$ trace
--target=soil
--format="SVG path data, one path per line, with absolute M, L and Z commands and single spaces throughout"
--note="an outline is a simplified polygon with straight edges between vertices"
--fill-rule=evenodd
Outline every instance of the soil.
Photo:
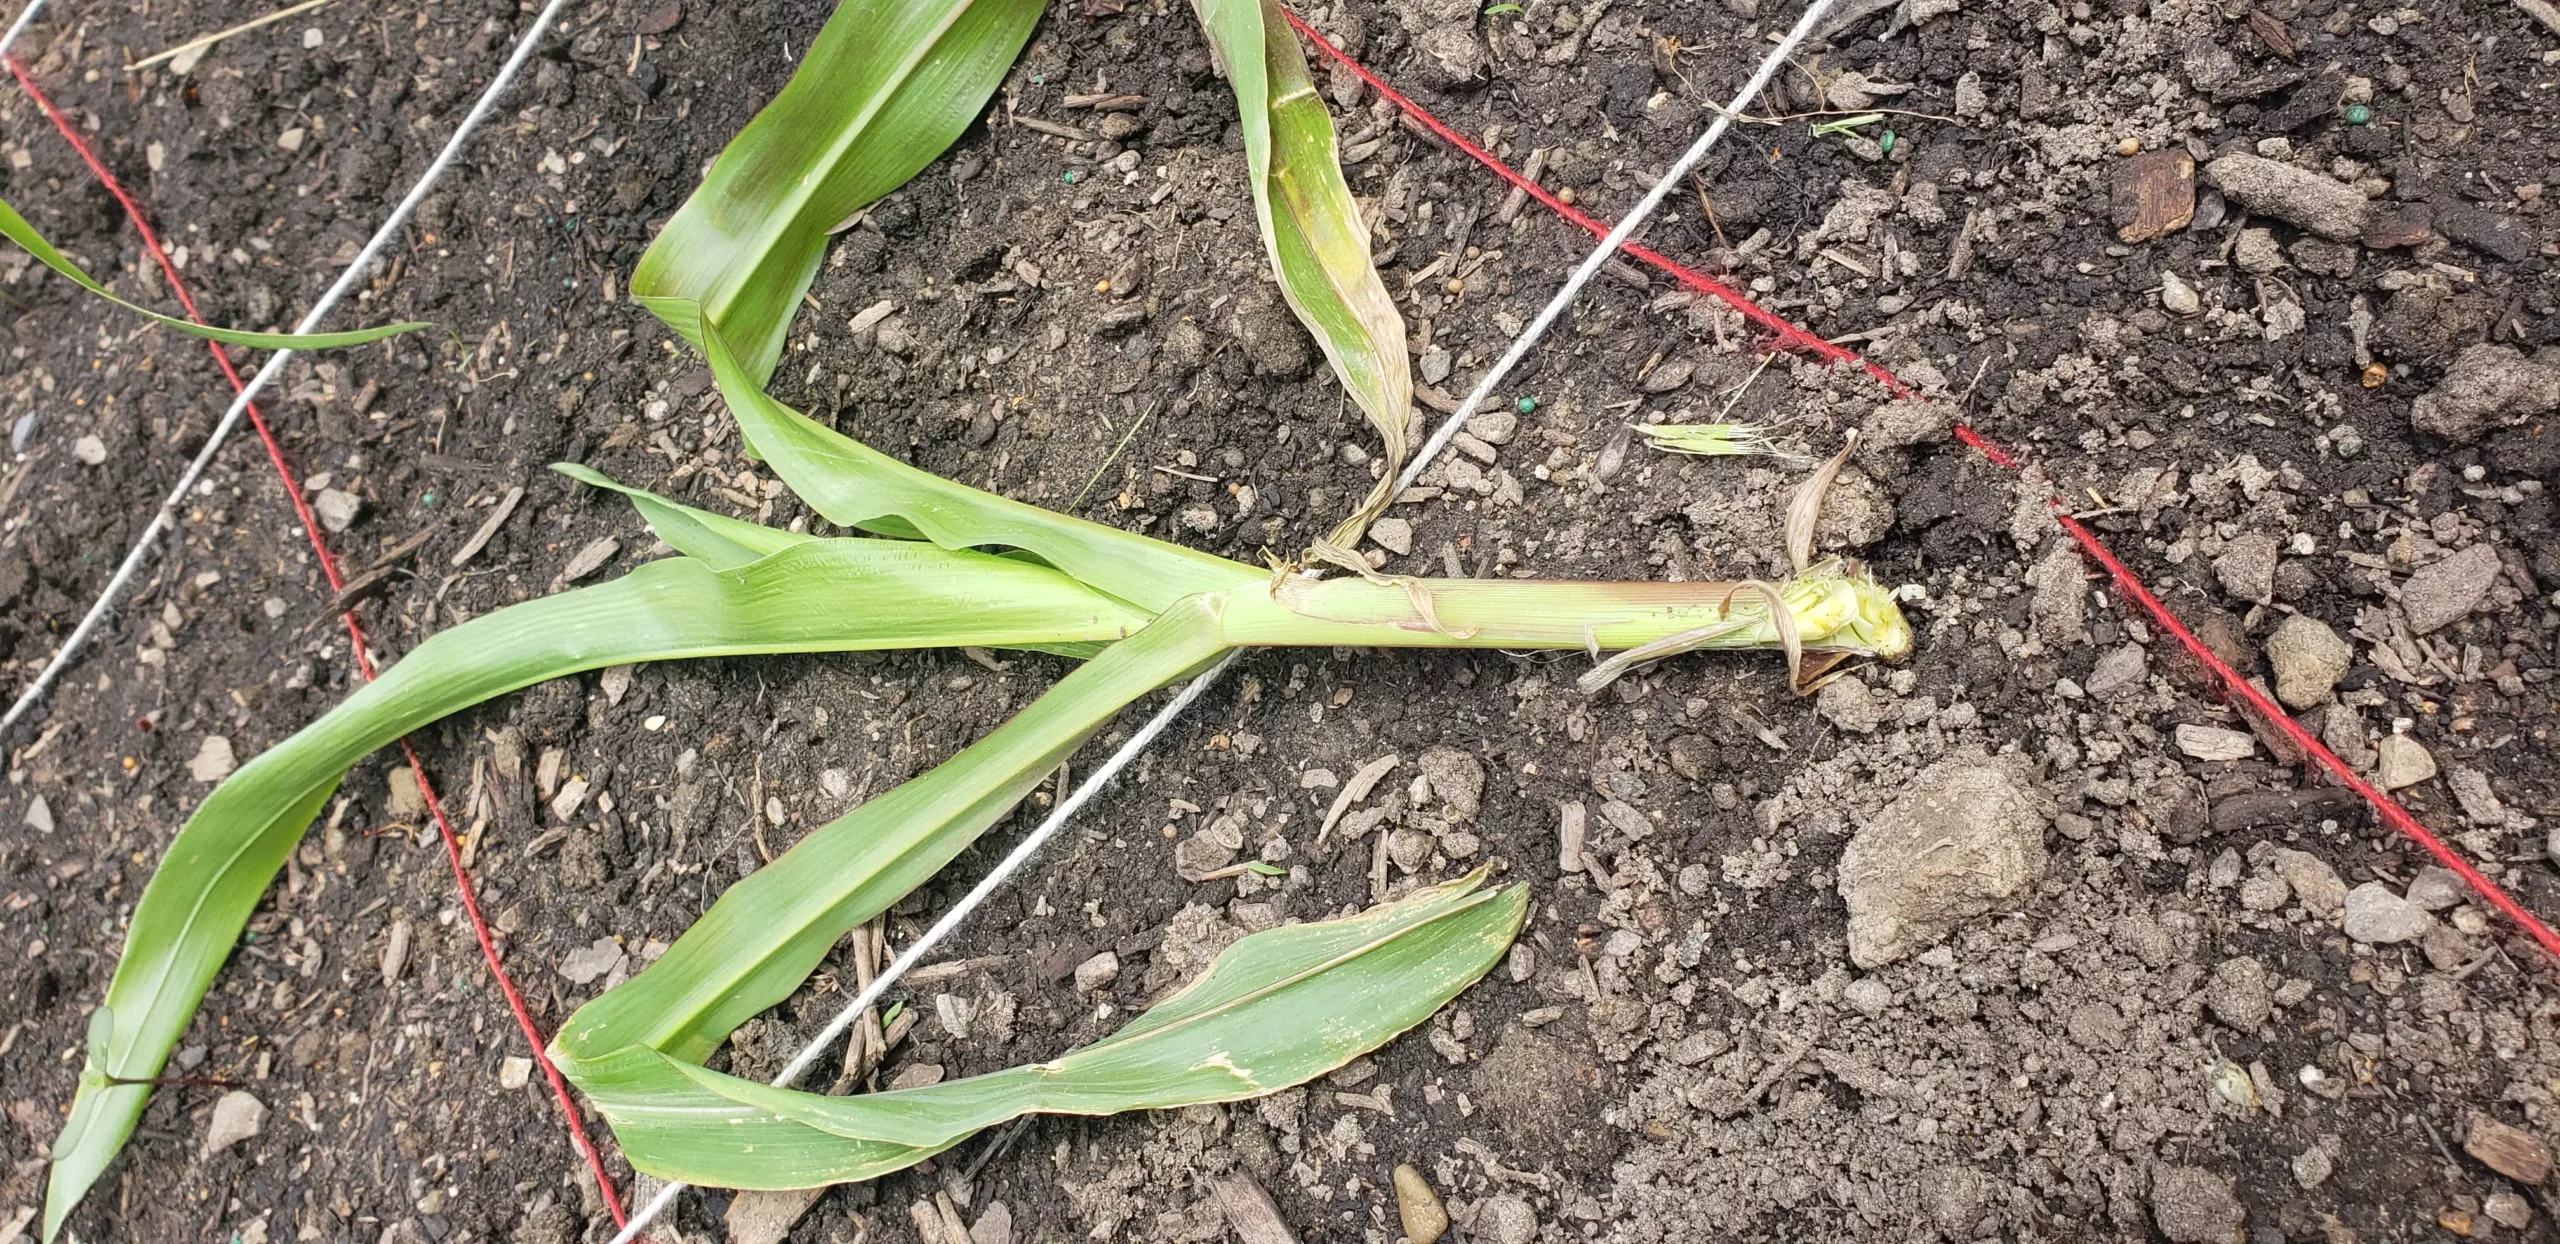
M 2353 648 L 2302 716 L 2359 765 L 2421 746 L 2437 770 L 2398 794 L 2537 911 L 2560 915 L 2552 680 L 2560 626 L 2549 411 L 2460 444 L 2412 429 L 2409 411 L 2471 345 L 2553 345 L 2551 35 L 2510 5 L 1907 0 L 1831 34 L 1740 127 L 1647 241 L 1745 284 L 1772 309 L 1872 353 L 2037 465 L 2016 478 L 1931 427 L 1862 454 L 1834 501 L 1831 537 L 1920 598 L 1914 659 L 1796 699 L 1767 655 L 1689 656 L 1580 698 L 1579 657 L 1310 651 L 1257 653 L 903 998 L 929 1018 L 942 994 L 1010 1024 L 919 1022 L 882 1071 L 984 1072 L 1092 1040 L 1240 931 L 1366 904 L 1377 836 L 1408 848 L 1394 890 L 1493 861 L 1538 898 L 1520 953 L 1419 1032 L 1326 1081 L 1245 1106 L 1030 1125 L 815 1203 L 790 1238 L 907 1240 L 935 1193 L 1027 1240 L 1225 1238 L 1211 1179 L 1249 1174 L 1303 1240 L 1394 1240 L 1393 1167 L 1417 1164 L 1472 1239 L 2553 1239 L 2548 1194 L 2465 1148 L 2496 1124 L 2560 1136 L 2553 964 L 2476 902 L 2437 902 L 2408 942 L 2339 918 L 2333 886 L 2423 891 L 2425 858 L 2208 693 L 2184 658 L 2065 545 L 2041 504 L 2048 482 L 2224 654 L 2260 674 L 2287 618 L 2323 621 Z M 772 387 L 843 430 L 964 482 L 1247 559 L 1304 546 L 1370 483 L 1367 435 L 1264 275 L 1230 102 L 1183 7 L 1145 1 L 1054 9 L 981 128 L 836 240 Z M 703 369 L 620 290 L 647 241 L 822 24 L 822 4 L 624 0 L 576 8 L 350 315 L 434 320 L 437 331 L 297 362 L 270 408 L 303 485 L 362 501 L 336 546 L 357 571 L 424 535 L 360 609 L 386 659 L 460 620 L 542 593 L 599 537 L 619 542 L 602 578 L 654 554 L 629 508 L 542 469 L 567 460 L 728 513 L 829 531 L 740 450 Z M 381 755 L 358 767 L 206 999 L 179 1063 L 251 1090 L 271 1111 L 259 1136 L 201 1154 L 217 1088 L 165 1088 L 72 1227 L 102 1240 L 592 1241 L 611 1229 L 541 1087 L 501 1087 L 522 1042 L 480 964 L 444 859 Z M 415 740 L 446 796 L 487 813 L 474 872 L 545 1026 L 606 985 L 559 969 L 601 936 L 646 955 L 770 851 L 981 735 L 1060 675 L 1057 658 L 930 653 L 665 665 L 549 683 L 434 726 Z M 12 749 L 0 822 L 0 1224 L 32 1205 L 134 894 L 205 785 L 190 769 L 211 736 L 246 758 L 322 714 L 356 679 L 330 599 L 271 468 L 246 436 L 227 448 L 138 590 Z M 214 320 L 281 326 L 316 297 L 494 70 L 531 11 L 513 0 L 329 7 L 223 43 L 183 74 L 121 66 L 266 6 L 171 0 L 51 10 L 21 50 L 154 211 Z M 1634 268 L 1600 282 L 1504 395 L 1527 410 L 1427 476 L 1390 572 L 1714 579 L 1776 573 L 1789 462 L 1649 457 L 1629 422 L 1764 418 L 1808 454 L 1890 420 L 1871 381 L 1761 356 L 1737 317 Z M 1627 208 L 1794 16 L 1774 4 L 1345 1 L 1307 16 L 1442 115 L 1604 216 Z M 135 325 L 19 259 L 0 260 L 0 420 L 24 431 L 0 483 L 0 660 L 32 678 L 221 412 L 228 391 L 196 342 Z M 1589 241 L 1532 207 L 1503 219 L 1503 186 L 1319 64 L 1425 382 L 1462 393 Z M 1844 851 L 1908 817 L 1953 765 L 2008 774 L 2023 808 L 2033 870 L 1883 962 L 1852 946 Z M 2205 191 L 2191 224 L 2126 245 L 2111 214 L 2125 142 L 2142 151 L 2255 152 L 2357 187 L 2405 234 L 2333 242 Z M 170 301 L 119 212 L 28 102 L 0 94 L 5 197 L 124 294 Z M 769 1070 L 851 977 L 835 965 L 720 1057 Z M 1193 835 L 1241 842 L 1288 873 L 1187 884 L 1173 858 Z M 1005 825 L 889 918 L 901 944 L 1011 844 Z M 564 824 L 518 771 L 551 750 L 596 793 Z M 1346 840 L 1312 841 L 1340 781 L 1396 754 Z M 1863 88 L 1890 117 L 1841 135 L 1801 115 Z M 1077 994 L 1073 968 L 1106 949 L 1123 965 L 1103 1000 Z M 1557 825 L 1575 803 L 1591 827 L 1581 868 L 1561 868 Z M 687 1199 L 683 1234 L 719 1239 L 724 1193 Z M 1482 772 L 1472 812 L 1410 782 Z M 1064 98 L 1140 94 L 1131 127 Z M 453 558 L 514 489 L 523 497 L 475 557 Z

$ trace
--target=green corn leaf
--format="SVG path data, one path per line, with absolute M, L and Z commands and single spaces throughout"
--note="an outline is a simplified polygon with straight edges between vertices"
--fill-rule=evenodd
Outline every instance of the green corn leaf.
M 773 862 L 732 886 L 657 962 L 628 982 L 581 1007 L 554 1038 L 563 1071 L 592 1096 L 610 1091 L 618 1052 L 637 1046 L 682 1062 L 701 1062 L 740 1023 L 789 996 L 844 932 L 876 915 L 920 884 L 1009 810 L 1125 704 L 1193 670 L 1220 652 L 1212 606 L 1196 600 L 1177 607 L 1072 672 L 1016 716 L 947 761 L 819 828 Z
M 363 344 L 431 326 L 423 322 L 401 322 L 362 330 L 315 334 L 268 333 L 212 327 L 155 312 L 117 297 L 61 253 L 10 205 L 0 200 L 0 233 L 42 263 L 94 294 L 148 320 L 195 336 L 242 347 L 311 350 Z
M 846 0 L 828 21 L 785 89 L 725 149 L 706 179 L 650 247 L 632 278 L 631 294 L 699 346 L 705 317 L 726 333 L 760 389 L 778 360 L 791 319 L 817 271 L 829 232 L 853 213 L 908 181 L 965 132 L 1009 69 L 1042 11 L 1042 0 Z
M 1360 508 L 1326 539 L 1329 544 L 1348 551 L 1392 498 L 1394 480 L 1410 451 L 1413 423 L 1411 382 L 1404 324 L 1370 258 L 1370 236 L 1341 171 L 1334 127 L 1311 81 L 1303 52 L 1275 0 L 1194 0 L 1195 7 L 1237 98 L 1258 224 L 1285 297 L 1384 442 L 1384 475 Z
M 57 1142 L 46 1214 L 48 1238 L 130 1135 L 148 1098 L 148 1087 L 107 1081 L 156 1077 L 250 914 L 289 851 L 355 760 L 398 737 L 461 708 L 551 677 L 628 662 L 749 654 L 943 646 L 1109 642 L 1136 631 L 1146 619 L 1051 569 L 1019 560 L 900 541 L 844 539 L 801 542 L 736 570 L 719 571 L 691 558 L 653 562 L 616 581 L 507 607 L 433 637 L 310 727 L 248 762 L 211 794 L 182 828 L 136 906 L 123 955 L 105 999 L 106 1032 L 84 1073 L 71 1117 Z
M 1241 1100 L 1292 1087 L 1333 1070 L 1422 1022 L 1498 962 L 1523 924 L 1529 895 L 1525 887 L 1484 888 L 1482 872 L 1349 917 L 1249 935 L 1221 954 L 1201 977 L 1109 1038 L 1053 1060 L 917 1089 L 841 1098 L 774 1088 L 634 1049 L 585 1069 L 581 1083 L 608 1118 L 634 1167 L 659 1176 L 721 1186 L 783 1189 L 875 1177 L 942 1151 L 976 1131 L 1031 1112 L 1094 1115 Z
M 557 463 L 551 469 L 588 485 L 617 493 L 630 500 L 660 539 L 682 554 L 701 560 L 715 570 L 735 570 L 769 555 L 816 538 L 803 534 L 788 532 L 686 506 L 643 489 L 622 484 L 583 464 Z
M 803 500 L 835 524 L 896 536 L 926 538 L 947 548 L 1001 547 L 1025 550 L 1089 586 L 1147 610 L 1162 610 L 1186 595 L 1219 592 L 1268 578 L 1262 570 L 1164 541 L 1043 509 L 950 481 L 901 462 L 816 423 L 765 393 L 728 350 L 724 332 L 705 334 L 703 344 L 721 392 L 749 445 Z

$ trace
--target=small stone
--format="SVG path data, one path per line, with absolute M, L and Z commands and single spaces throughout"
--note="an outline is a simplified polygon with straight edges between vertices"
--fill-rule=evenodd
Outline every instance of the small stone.
M 1413 533 L 1409 521 L 1396 518 L 1381 518 L 1371 524 L 1368 534 L 1372 542 L 1392 553 L 1401 556 L 1411 553 Z
M 574 984 L 586 985 L 609 974 L 624 962 L 626 953 L 614 937 L 603 936 L 565 956 L 558 969 L 561 976 Z
M 2471 1116 L 2464 1142 L 2465 1151 L 2493 1169 L 2529 1187 L 2539 1187 L 2551 1172 L 2552 1154 L 2548 1145 L 2536 1136 L 2475 1111 Z
M 2248 532 L 2230 541 L 2211 564 L 2226 593 L 2243 602 L 2264 604 L 2272 602 L 2279 547 L 2274 535 L 2263 532 Z
M 2333 1169 L 2333 1161 L 2325 1150 L 2316 1145 L 2293 1158 L 2291 1165 L 2292 1174 L 2298 1185 L 2306 1190 L 2316 1188 L 2329 1177 Z
M 2343 912 L 2348 891 L 2343 881 L 2332 867 L 2318 857 L 2303 851 L 2279 847 L 2271 855 L 2273 870 L 2305 907 L 2324 918 L 2334 918 Z
M 2455 873 L 2440 866 L 2428 865 L 2420 869 L 2408 885 L 2405 896 L 2410 902 L 2430 912 L 2442 911 L 2461 903 L 2469 892 L 2468 887 Z
M 1432 794 L 1443 806 L 1449 819 L 1455 821 L 1472 820 L 1480 809 L 1486 778 L 1483 766 L 1472 754 L 1450 747 L 1434 747 L 1422 753 L 1418 763 L 1421 777 L 1428 782 Z
M 2413 428 L 2467 444 L 2498 428 L 2513 426 L 2560 412 L 2560 369 L 2532 361 L 2511 346 L 2474 343 L 2461 351 L 2434 389 L 2416 399 L 2409 412 Z
M 1074 970 L 1074 986 L 1079 993 L 1093 993 L 1110 985 L 1119 977 L 1120 965 L 1116 952 L 1102 951 L 1081 962 Z
M 427 815 L 428 807 L 414 772 L 409 766 L 403 765 L 392 768 L 386 777 L 385 818 L 391 822 L 414 824 Z
M 2499 1191 L 2487 1197 L 2484 1204 L 2484 1213 L 2492 1220 L 2513 1230 L 2522 1231 L 2533 1223 L 2533 1211 L 2529 1202 L 2521 1195 L 2513 1191 Z
M 2154 1171 L 2150 1196 L 2152 1216 L 2162 1235 L 2175 1244 L 2226 1244 L 2239 1238 L 2247 1215 L 2229 1183 L 2218 1176 L 2194 1167 L 2163 1165 Z
M 1870 1018 L 1878 1018 L 1893 1004 L 1894 994 L 1890 987 L 1877 977 L 1869 976 L 1857 979 L 1844 988 L 1842 998 L 1853 1008 Z
M 522 1089 L 529 1083 L 532 1069 L 532 1059 L 521 1056 L 509 1056 L 502 1059 L 498 1079 L 502 1088 L 510 1091 Z
M 311 500 L 311 507 L 325 528 L 332 532 L 346 532 L 359 517 L 363 504 L 360 498 L 351 493 L 333 488 L 323 488 Z
M 2247 732 L 2186 722 L 2175 727 L 2174 736 L 2181 751 L 2193 758 L 2210 762 L 2225 762 L 2243 760 L 2254 754 L 2256 747 L 2255 737 Z
M 2458 766 L 2451 771 L 2448 782 L 2467 820 L 2484 827 L 2500 827 L 2506 824 L 2508 813 L 2503 803 L 2496 795 L 2486 774 L 2476 769 Z
M 2402 585 L 2401 603 L 2413 633 L 2425 635 L 2463 618 L 2479 605 L 2503 570 L 2495 548 L 2485 544 L 2474 544 L 2444 559 L 2419 569 Z
M 2191 318 L 2202 313 L 2202 301 L 2199 292 L 2174 272 L 2164 270 L 2160 273 L 2161 285 L 2160 298 L 2163 309 L 2180 318 Z
M 305 128 L 297 126 L 288 128 L 278 136 L 277 145 L 286 152 L 297 152 L 303 144 L 307 135 Z
M 1479 412 L 1470 417 L 1467 426 L 1468 432 L 1487 444 L 1499 447 L 1509 445 L 1516 437 L 1520 418 L 1514 412 L 1497 408 Z
M 1674 391 L 1686 385 L 1695 373 L 1695 364 L 1688 360 L 1672 360 L 1656 367 L 1644 376 L 1639 385 L 1641 391 L 1648 394 L 1659 394 Z
M 73 447 L 74 458 L 86 465 L 95 466 L 103 464 L 107 456 L 107 450 L 102 439 L 94 435 L 85 435 L 75 440 Z
M 2195 211 L 2195 165 L 2193 157 L 2183 149 L 2172 149 L 2134 156 L 2113 166 L 2110 202 L 2111 214 L 2121 241 L 2128 244 L 2144 242 L 2188 226 Z
M 218 1099 L 212 1111 L 199 1157 L 210 1157 L 242 1141 L 256 1137 L 261 1133 L 268 1110 L 258 1098 L 244 1090 L 231 1090 Z
M 2405 734 L 2393 734 L 2385 737 L 2379 742 L 2376 778 L 2385 790 L 2399 790 L 2434 778 L 2438 771 L 2433 757 L 2425 747 Z
M 1401 872 L 1408 875 L 1422 870 L 1428 863 L 1435 845 L 1430 835 L 1413 829 L 1399 828 L 1387 835 L 1386 854 Z
M 1201 535 L 1215 534 L 1221 527 L 1222 521 L 1216 509 L 1206 504 L 1192 504 L 1184 507 L 1176 516 L 1176 521 L 1185 529 Z
M 2266 1023 L 2273 1011 L 2273 980 L 2264 965 L 2252 956 L 2239 956 L 2218 964 L 2206 988 L 2206 1003 L 2221 1022 L 2243 1033 L 2253 1033 Z
M 2235 153 L 2217 158 L 2206 167 L 2204 175 L 2228 197 L 2258 214 L 2278 218 L 2333 240 L 2350 240 L 2359 237 L 2370 209 L 2369 201 L 2357 190 L 2328 177 L 2255 155 Z
M 1446 1232 L 1450 1222 L 1447 1210 L 1419 1170 L 1411 1164 L 1399 1164 L 1393 1172 L 1393 1181 L 1397 1196 L 1399 1217 L 1405 1235 L 1411 1244 L 1436 1244 Z
M 2122 691 L 2140 689 L 2147 681 L 2147 651 L 2139 645 L 2128 642 L 2111 649 L 2100 656 L 2085 684 L 2085 690 L 2094 697 L 2106 699 Z
M 2344 900 L 2344 930 L 2352 940 L 2369 945 L 2388 945 L 2417 941 L 2434 925 L 2433 918 L 2422 908 L 2394 893 L 2379 881 L 2364 883 L 2349 891 Z
M 1009 1206 L 1004 1201 L 993 1201 L 969 1229 L 967 1244 L 1013 1244 L 1014 1228 Z M 1128 114 L 1113 113 L 1108 115 L 1123 116 Z
M 1538 1219 L 1534 1210 L 1520 1197 L 1504 1195 L 1494 1197 L 1480 1203 L 1477 1208 L 1475 1234 L 1489 1235 L 1496 1244 L 1535 1244 L 1540 1232 Z
M 793 1227 L 815 1203 L 823 1188 L 741 1191 L 731 1199 L 722 1219 L 727 1244 L 783 1244 Z
M 198 751 L 187 765 L 192 777 L 199 782 L 218 783 L 236 768 L 236 759 L 230 741 L 223 735 L 208 735 L 200 743 Z
M 23 814 L 23 823 L 37 834 L 49 834 L 55 831 L 55 821 L 45 797 L 39 794 L 32 797 Z
M 2254 874 L 2240 883 L 2238 898 L 2244 910 L 2259 912 L 2270 912 L 2283 908 L 2292 896 L 2291 888 L 2282 877 L 2271 873 Z
M 2304 711 L 2326 702 L 2352 662 L 2354 649 L 2327 624 L 2306 614 L 2289 615 L 2270 635 L 2264 649 L 2275 674 L 2276 697 L 2289 707 Z

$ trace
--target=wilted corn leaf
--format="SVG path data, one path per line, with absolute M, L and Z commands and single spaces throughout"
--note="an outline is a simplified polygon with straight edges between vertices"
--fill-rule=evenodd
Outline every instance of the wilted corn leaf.
M 1195 0 L 1195 8 L 1236 93 L 1257 220 L 1285 297 L 1384 442 L 1384 475 L 1360 508 L 1327 537 L 1326 543 L 1343 552 L 1355 546 L 1369 523 L 1391 501 L 1394 481 L 1411 449 L 1412 395 L 1404 325 L 1370 259 L 1370 234 L 1343 178 L 1333 125 L 1310 79 L 1302 50 L 1274 0 Z
M 1219 956 L 1201 977 L 1108 1039 L 1046 1062 L 916 1089 L 840 1098 L 778 1089 L 633 1049 L 581 1068 L 580 1084 L 612 1122 L 623 1151 L 636 1168 L 664 1177 L 735 1188 L 789 1188 L 868 1178 L 910 1165 L 982 1129 L 1028 1113 L 1095 1115 L 1239 1100 L 1285 1089 L 1329 1072 L 1420 1023 L 1499 962 L 1522 924 L 1529 896 L 1525 887 L 1484 888 L 1482 872 L 1349 917 L 1249 935 Z
M 243 347 L 309 350 L 358 345 L 430 326 L 423 322 L 401 322 L 373 328 L 334 333 L 304 334 L 258 332 L 212 327 L 151 311 L 114 295 L 50 244 L 10 205 L 0 200 L 0 234 L 19 245 L 40 262 L 98 296 L 148 320 L 194 336 Z
M 830 18 L 785 89 L 724 149 L 707 178 L 653 243 L 632 277 L 631 295 L 699 346 L 705 316 L 725 332 L 757 388 L 770 376 L 795 311 L 813 281 L 830 230 L 864 206 L 904 184 L 966 131 L 1017 56 L 1042 10 L 1041 0 L 846 0 Z
M 946 547 L 1004 547 L 1025 550 L 1091 587 L 1148 610 L 1160 610 L 1187 594 L 1222 591 L 1268 578 L 1262 570 L 1175 544 L 1036 507 L 950 481 L 901 462 L 820 425 L 766 394 L 729 351 L 724 332 L 705 333 L 702 342 L 721 392 L 747 443 L 803 501 L 834 523 L 907 538 L 923 537 Z
M 844 932 L 876 915 L 939 870 L 1129 702 L 1188 673 L 1220 652 L 1213 609 L 1196 600 L 1176 607 L 1073 671 L 1017 715 L 950 759 L 816 830 L 774 861 L 731 887 L 658 961 L 632 980 L 580 1008 L 554 1039 L 565 1073 L 591 1093 L 589 1065 L 603 1066 L 626 1047 L 646 1047 L 682 1062 L 700 1062 L 740 1023 L 789 996 Z
M 108 1082 L 157 1076 L 254 907 L 298 838 L 357 759 L 401 735 L 469 705 L 548 678 L 629 662 L 764 653 L 951 646 L 1106 642 L 1137 630 L 1147 619 L 1053 570 L 1015 559 L 897 540 L 808 540 L 727 572 L 686 557 L 651 563 L 618 580 L 497 610 L 431 638 L 317 722 L 241 767 L 205 800 L 175 838 L 136 906 L 122 959 L 107 992 L 104 1055 L 85 1066 L 72 1113 L 56 1143 L 46 1215 L 49 1236 L 130 1135 L 150 1094 L 148 1086 Z

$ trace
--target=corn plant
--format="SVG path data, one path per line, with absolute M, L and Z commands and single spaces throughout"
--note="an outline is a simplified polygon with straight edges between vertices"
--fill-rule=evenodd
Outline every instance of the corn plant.
M 242 766 L 189 817 L 139 901 L 54 1158 L 45 1223 L 49 1236 L 135 1128 L 156 1077 L 265 888 L 353 763 L 409 730 L 537 681 L 625 663 L 768 653 L 986 646 L 1062 654 L 1082 662 L 1011 720 L 927 772 L 841 816 L 730 888 L 656 962 L 571 1015 L 549 1053 L 606 1116 L 633 1167 L 666 1178 L 733 1187 L 790 1188 L 878 1176 L 1026 1111 L 1094 1114 L 1240 1099 L 1306 1082 L 1419 1023 L 1496 963 L 1527 912 L 1524 887 L 1486 887 L 1481 873 L 1349 918 L 1258 933 L 1229 949 L 1193 984 L 1106 1040 L 1040 1064 L 899 1092 L 844 1098 L 760 1085 L 704 1066 L 731 1031 L 796 991 L 839 939 L 932 877 L 1129 704 L 1243 647 L 1344 646 L 1622 651 L 1648 661 L 1699 648 L 1780 649 L 1814 674 L 1849 656 L 1900 658 L 1912 640 L 1892 595 L 1851 564 L 1806 565 L 1782 584 L 1405 580 L 1257 567 L 978 491 L 909 466 L 803 416 L 762 389 L 832 226 L 916 173 L 975 117 L 1039 14 L 1038 0 L 846 0 L 782 95 L 730 147 L 641 263 L 633 293 L 703 353 L 746 445 L 816 513 L 860 535 L 830 538 L 780 531 L 683 505 L 572 465 L 564 473 L 626 495 L 675 554 L 613 581 L 503 608 L 436 635 L 313 724 Z M 1200 17 L 1239 97 L 1259 222 L 1283 290 L 1396 459 L 1411 438 L 1402 324 L 1376 275 L 1300 52 L 1273 8 L 1256 0 L 1201 0 Z M 1388 496 L 1382 489 L 1299 561 L 1339 564 Z

